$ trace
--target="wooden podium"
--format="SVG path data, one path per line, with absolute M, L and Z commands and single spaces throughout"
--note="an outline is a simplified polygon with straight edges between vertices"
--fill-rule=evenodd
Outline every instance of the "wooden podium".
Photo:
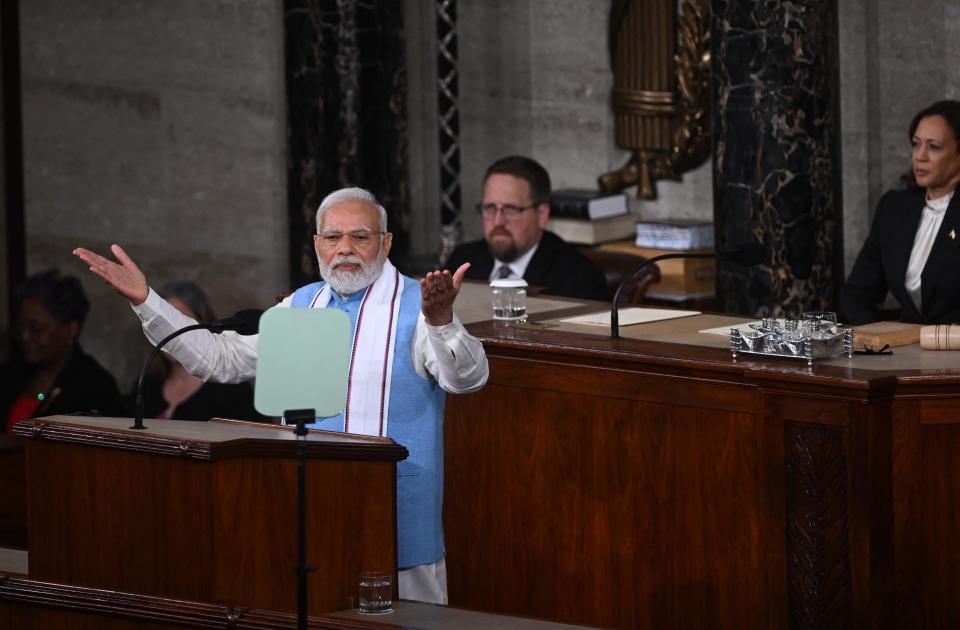
M 296 497 L 297 441 L 288 427 L 224 420 L 207 422 L 147 421 L 148 431 L 129 430 L 130 419 L 53 416 L 22 422 L 14 431 L 26 440 L 29 549 L 29 580 L 62 585 L 65 597 L 97 589 L 251 609 L 288 612 L 296 611 L 297 515 Z M 357 576 L 364 570 L 396 571 L 396 462 L 408 456 L 405 448 L 386 438 L 311 431 L 305 442 L 308 502 L 308 564 L 315 569 L 309 580 L 309 611 L 311 615 L 356 607 Z

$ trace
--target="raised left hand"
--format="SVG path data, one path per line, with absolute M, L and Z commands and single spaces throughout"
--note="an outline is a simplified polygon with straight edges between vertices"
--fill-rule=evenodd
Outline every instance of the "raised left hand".
M 453 319 L 453 304 L 459 292 L 464 275 L 470 267 L 470 263 L 464 263 L 453 274 L 448 270 L 440 270 L 428 272 L 420 281 L 422 298 L 421 303 L 421 309 L 428 324 L 435 326 L 439 326 L 451 323 Z

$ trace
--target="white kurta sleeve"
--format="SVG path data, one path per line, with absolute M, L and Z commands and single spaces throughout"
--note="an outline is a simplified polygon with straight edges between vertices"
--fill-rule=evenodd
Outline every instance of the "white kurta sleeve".
M 426 323 L 422 312 L 418 320 L 413 347 L 413 359 L 418 373 L 425 377 L 429 374 L 436 379 L 442 389 L 451 393 L 466 393 L 478 390 L 486 384 L 489 373 L 488 363 L 483 346 L 477 339 L 468 333 L 456 315 L 451 323 L 443 326 L 432 326 Z
M 251 379 L 255 377 L 258 335 L 243 336 L 232 331 L 216 334 L 203 330 L 187 332 L 165 345 L 163 349 L 176 359 L 189 373 L 206 381 L 234 383 Z M 184 315 L 150 289 L 146 301 L 141 305 L 131 307 L 141 320 L 143 329 L 149 341 L 155 345 L 171 333 L 184 327 L 198 322 Z M 289 298 L 277 306 L 289 306 Z

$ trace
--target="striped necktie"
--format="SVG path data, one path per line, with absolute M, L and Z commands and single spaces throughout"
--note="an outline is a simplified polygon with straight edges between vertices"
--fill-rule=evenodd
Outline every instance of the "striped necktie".
M 496 279 L 506 279 L 511 277 L 514 275 L 512 270 L 509 265 L 504 265 L 497 271 Z

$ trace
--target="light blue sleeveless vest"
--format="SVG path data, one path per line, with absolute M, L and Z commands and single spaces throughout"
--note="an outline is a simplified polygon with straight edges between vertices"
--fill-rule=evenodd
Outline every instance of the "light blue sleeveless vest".
M 398 562 L 401 569 L 437 562 L 445 555 L 442 521 L 443 483 L 443 425 L 445 393 L 433 379 L 425 379 L 416 373 L 412 360 L 412 346 L 420 309 L 420 288 L 418 281 L 402 276 L 404 290 L 401 299 L 394 355 L 387 430 L 387 435 L 408 449 L 409 457 L 397 465 Z M 343 299 L 333 291 L 327 308 L 336 308 L 348 314 L 355 332 L 357 317 L 364 291 Z M 293 294 L 291 307 L 307 308 L 325 283 L 317 282 L 300 288 Z M 344 431 L 343 413 L 335 417 L 318 419 L 315 428 L 337 431 Z

